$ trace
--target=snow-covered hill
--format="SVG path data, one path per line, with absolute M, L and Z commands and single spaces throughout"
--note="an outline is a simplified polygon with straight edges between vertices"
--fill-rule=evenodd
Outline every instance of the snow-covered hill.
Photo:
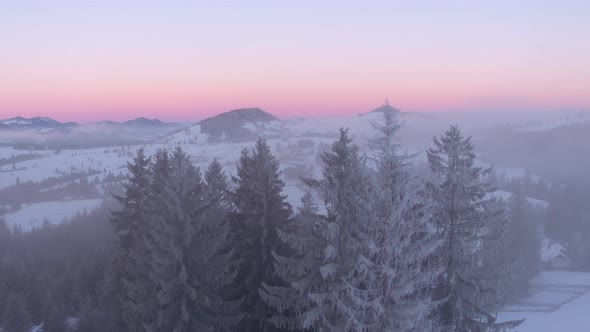
M 163 122 L 158 119 L 149 119 L 144 117 L 140 117 L 135 119 L 129 120 L 119 124 L 124 127 L 141 128 L 165 128 L 178 127 L 182 124 L 174 123 L 169 123 Z M 112 123 L 115 124 L 117 123 Z
M 267 138 L 278 137 L 282 137 L 288 130 L 284 125 L 283 121 L 273 115 L 258 108 L 246 108 L 229 111 L 201 121 L 196 124 L 159 139 L 157 143 L 174 144 L 195 144 L 202 145 L 224 143 L 237 143 L 250 141 L 254 141 L 260 136 Z

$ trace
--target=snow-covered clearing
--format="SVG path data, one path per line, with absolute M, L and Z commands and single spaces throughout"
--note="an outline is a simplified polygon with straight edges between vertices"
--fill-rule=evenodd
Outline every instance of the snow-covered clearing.
M 544 209 L 548 208 L 549 203 L 547 201 L 536 199 L 529 197 L 527 197 L 528 202 L 535 207 L 541 208 Z M 510 192 L 503 190 L 497 190 L 492 194 L 490 195 L 495 197 L 500 198 L 507 202 L 514 194 Z
M 507 306 L 499 315 L 498 321 L 503 321 L 526 318 L 526 321 L 516 330 L 520 332 L 551 332 L 555 331 L 580 332 L 590 331 L 590 315 L 587 314 L 590 307 L 590 272 L 560 271 L 555 271 L 543 271 L 531 281 L 531 292 L 530 296 L 516 304 Z
M 63 201 L 36 203 L 24 206 L 18 211 L 1 216 L 11 228 L 15 225 L 19 225 L 25 232 L 35 228 L 42 226 L 44 221 L 46 220 L 53 224 L 68 220 L 75 216 L 77 213 L 89 212 L 99 207 L 103 199 L 89 199 L 85 200 L 81 200 Z

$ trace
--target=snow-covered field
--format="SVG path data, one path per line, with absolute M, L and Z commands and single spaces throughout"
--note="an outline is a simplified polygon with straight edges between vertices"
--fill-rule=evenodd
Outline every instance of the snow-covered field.
M 531 281 L 531 295 L 516 304 L 508 306 L 499 314 L 498 321 L 505 321 L 526 318 L 525 322 L 516 330 L 520 332 L 552 332 L 556 331 L 571 332 L 585 332 L 590 331 L 590 316 L 587 312 L 590 308 L 590 272 L 557 271 L 543 271 Z
M 8 226 L 12 228 L 16 223 L 25 231 L 42 226 L 45 220 L 53 224 L 69 220 L 78 213 L 89 212 L 99 207 L 103 199 L 89 199 L 87 200 L 79 200 L 37 203 L 24 206 L 18 211 L 1 216 L 6 221 Z

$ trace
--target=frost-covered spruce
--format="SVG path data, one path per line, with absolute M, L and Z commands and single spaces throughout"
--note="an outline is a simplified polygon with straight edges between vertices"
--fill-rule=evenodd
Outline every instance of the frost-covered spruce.
M 116 250 L 110 277 L 110 286 L 112 302 L 113 323 L 116 328 L 123 330 L 141 330 L 145 328 L 145 323 L 151 320 L 155 313 L 155 300 L 154 285 L 148 277 L 149 265 L 149 254 L 145 245 L 144 238 L 148 229 L 148 212 L 151 176 L 150 159 L 145 156 L 143 149 L 139 149 L 132 163 L 128 163 L 129 176 L 124 187 L 124 196 L 114 196 L 121 206 L 121 210 L 113 212 L 111 222 L 114 228 L 116 237 L 115 246 Z
M 322 216 L 318 214 L 318 208 L 311 193 L 307 192 L 301 199 L 301 205 L 293 221 L 286 226 L 277 230 L 280 238 L 291 250 L 288 255 L 274 254 L 276 274 L 287 284 L 282 286 L 274 286 L 264 285 L 264 291 L 260 294 L 266 302 L 276 309 L 276 313 L 269 321 L 277 327 L 296 331 L 303 330 L 303 318 L 300 314 L 309 310 L 314 306 L 308 295 L 324 281 L 318 267 L 322 265 L 323 257 L 324 239 L 319 229 L 322 225 Z
M 325 201 L 327 216 L 323 218 L 317 230 L 323 240 L 322 246 L 319 250 L 322 256 L 320 264 L 316 268 L 322 279 L 315 280 L 307 295 L 312 304 L 299 314 L 301 325 L 306 329 L 330 331 L 355 331 L 374 330 L 378 328 L 378 319 L 382 311 L 378 273 L 373 261 L 376 251 L 373 240 L 375 235 L 371 230 L 369 221 L 374 213 L 370 205 L 370 188 L 369 173 L 347 131 L 341 128 L 339 139 L 332 146 L 331 150 L 322 154 L 322 160 L 325 166 L 322 179 L 318 181 L 306 181 L 313 187 L 317 189 L 319 194 Z
M 227 174 L 223 170 L 222 166 L 217 159 L 214 159 L 209 166 L 205 173 L 205 179 L 210 203 L 213 209 L 217 209 L 221 214 L 221 220 L 225 219 L 226 215 L 233 209 L 233 203 L 231 200 L 231 195 L 229 189 L 229 182 Z
M 377 134 L 370 142 L 372 147 L 375 172 L 373 179 L 375 189 L 372 203 L 378 214 L 374 220 L 375 239 L 373 244 L 377 251 L 375 265 L 379 272 L 379 280 L 382 296 L 381 300 L 383 309 L 379 318 L 380 330 L 410 331 L 421 330 L 430 330 L 428 315 L 432 312 L 430 290 L 440 272 L 440 267 L 429 263 L 440 247 L 441 242 L 436 228 L 432 223 L 428 201 L 421 193 L 419 183 L 410 170 L 410 157 L 399 153 L 398 132 L 401 126 L 393 112 L 383 112 L 382 121 L 372 124 Z
M 168 159 L 165 152 L 156 158 L 153 169 L 153 191 L 152 210 L 150 216 L 150 233 L 146 240 L 151 253 L 151 270 L 149 274 L 157 289 L 158 311 L 155 329 L 171 331 L 201 331 L 229 329 L 231 323 L 223 309 L 223 302 L 218 293 L 219 289 L 232 280 L 233 275 L 218 264 L 225 264 L 224 255 L 219 255 L 219 246 L 223 240 L 225 233 L 223 229 L 215 229 L 207 212 L 211 205 L 208 200 L 207 191 L 199 170 L 192 165 L 188 156 L 178 147 Z
M 494 190 L 486 179 L 491 170 L 475 166 L 475 158 L 474 149 L 469 138 L 464 138 L 457 126 L 452 126 L 440 139 L 434 138 L 434 147 L 426 151 L 432 173 L 437 177 L 436 182 L 428 184 L 427 191 L 435 205 L 433 210 L 435 219 L 442 231 L 442 246 L 437 255 L 438 262 L 443 269 L 435 298 L 440 304 L 436 317 L 443 331 L 492 331 L 515 327 L 523 321 L 513 321 L 500 324 L 496 324 L 496 318 L 491 312 L 499 286 L 494 281 L 498 276 L 507 272 L 506 265 L 487 266 L 483 263 L 486 257 L 500 250 L 505 227 L 505 218 L 495 199 L 487 197 Z
M 210 285 L 217 293 L 214 305 L 211 306 L 209 315 L 214 319 L 214 324 L 218 330 L 233 330 L 242 318 L 239 312 L 239 301 L 225 298 L 223 292 L 235 279 L 238 267 L 238 262 L 235 258 L 235 252 L 231 235 L 230 214 L 235 210 L 229 189 L 228 178 L 218 160 L 214 159 L 205 173 L 207 209 L 206 209 L 202 226 L 194 245 L 195 257 L 200 257 L 200 262 L 196 262 L 196 273 L 202 272 L 204 284 Z
M 157 288 L 158 313 L 155 326 L 156 330 L 182 331 L 190 330 L 194 312 L 191 306 L 197 291 L 190 282 L 190 246 L 195 229 L 193 221 L 202 205 L 203 186 L 200 174 L 191 164 L 183 152 L 177 149 L 171 157 L 165 150 L 156 156 L 156 162 L 154 163 L 153 194 L 150 217 L 150 233 L 147 239 L 148 245 L 151 252 L 151 270 L 149 274 Z
M 277 229 L 288 222 L 291 214 L 291 208 L 282 192 L 284 184 L 280 177 L 279 164 L 277 160 L 271 153 L 269 147 L 263 139 L 259 139 L 253 150 L 243 149 L 237 169 L 237 176 L 234 180 L 236 187 L 234 196 L 236 209 L 233 222 L 236 251 L 241 262 L 239 272 L 235 283 L 242 298 L 242 309 L 246 315 L 240 327 L 241 331 L 271 331 L 277 329 L 269 320 L 276 311 L 262 299 L 263 285 L 271 286 L 281 286 L 282 282 L 275 272 L 273 260 L 273 255 L 282 253 L 286 246 L 279 239 Z

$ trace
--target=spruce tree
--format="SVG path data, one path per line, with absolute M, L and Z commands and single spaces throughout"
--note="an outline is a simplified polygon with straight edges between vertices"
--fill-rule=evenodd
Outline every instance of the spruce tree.
M 510 240 L 510 222 L 507 210 L 506 203 L 501 199 L 494 199 L 489 202 L 485 208 L 489 212 L 495 211 L 500 213 L 492 214 L 485 229 L 485 235 L 480 237 L 478 252 L 479 258 L 475 267 L 473 268 L 472 277 L 479 279 L 479 287 L 488 291 L 482 292 L 474 299 L 475 303 L 487 312 L 492 313 L 496 312 L 506 305 L 511 294 L 510 289 L 520 273 L 518 263 L 518 254 L 509 248 Z
M 228 214 L 233 208 L 233 204 L 229 187 L 229 180 L 227 175 L 223 170 L 222 166 L 216 158 L 209 165 L 205 174 L 205 178 L 209 200 L 213 208 L 217 209 L 219 213 L 221 213 L 220 219 L 225 219 Z
M 428 317 L 432 310 L 430 295 L 430 289 L 436 278 L 441 273 L 439 267 L 431 263 L 433 257 L 441 245 L 436 227 L 432 223 L 428 201 L 421 191 L 421 188 L 415 176 L 410 172 L 411 156 L 404 155 L 399 152 L 398 133 L 402 125 L 393 112 L 382 112 L 382 121 L 372 124 L 377 134 L 370 142 L 373 153 L 375 173 L 373 178 L 375 191 L 371 204 L 378 213 L 374 227 L 375 241 L 377 251 L 375 264 L 379 271 L 383 310 L 379 319 L 381 330 L 410 331 L 431 329 Z
M 305 181 L 311 186 L 316 189 L 325 202 L 327 215 L 321 222 L 317 230 L 323 240 L 319 251 L 322 255 L 320 264 L 315 267 L 321 276 L 321 280 L 315 280 L 307 295 L 312 305 L 302 310 L 300 316 L 302 328 L 315 330 L 346 331 L 378 330 L 378 319 L 383 309 L 379 299 L 382 295 L 379 280 L 379 270 L 375 263 L 377 248 L 374 239 L 375 211 L 371 207 L 371 186 L 368 169 L 359 155 L 358 147 L 352 143 L 347 130 L 341 129 L 339 138 L 332 146 L 331 150 L 323 153 L 321 157 L 324 164 L 323 177 L 318 181 Z
M 246 315 L 239 330 L 248 331 L 271 331 L 276 329 L 269 321 L 276 311 L 266 303 L 261 295 L 264 286 L 275 286 L 280 285 L 280 279 L 276 274 L 273 259 L 273 254 L 281 253 L 285 248 L 278 236 L 277 230 L 290 220 L 291 208 L 282 192 L 284 187 L 277 159 L 271 154 L 269 146 L 263 139 L 259 139 L 252 150 L 243 149 L 237 169 L 237 176 L 234 180 L 236 186 L 234 198 L 237 211 L 233 216 L 235 230 L 234 234 L 240 261 L 240 268 L 236 282 L 242 299 L 242 310 Z
M 481 331 L 500 330 L 515 327 L 523 321 L 496 323 L 496 317 L 490 310 L 500 285 L 494 284 L 493 279 L 507 272 L 503 266 L 485 266 L 483 262 L 487 256 L 499 251 L 505 229 L 505 218 L 495 199 L 488 196 L 494 191 L 486 177 L 492 169 L 475 166 L 475 154 L 470 138 L 464 138 L 457 126 L 452 126 L 440 139 L 434 138 L 434 147 L 427 151 L 428 160 L 432 172 L 437 178 L 435 183 L 429 183 L 427 189 L 430 196 L 434 203 L 433 216 L 441 229 L 442 243 L 441 249 L 437 253 L 438 262 L 443 269 L 435 298 L 440 304 L 437 319 L 444 331 Z
M 301 200 L 301 204 L 293 221 L 284 227 L 277 229 L 280 240 L 291 249 L 288 255 L 274 254 L 276 274 L 286 283 L 282 286 L 271 286 L 265 285 L 264 290 L 261 294 L 264 300 L 276 310 L 275 315 L 268 321 L 280 328 L 297 331 L 304 329 L 303 320 L 299 314 L 311 308 L 313 304 L 309 297 L 310 292 L 316 288 L 323 280 L 319 267 L 322 263 L 323 258 L 322 251 L 324 244 L 324 240 L 319 229 L 322 225 L 322 217 L 318 212 L 318 208 L 311 193 L 307 191 Z
M 219 293 L 221 289 L 230 283 L 234 277 L 230 252 L 224 251 L 227 238 L 227 199 L 218 195 L 227 191 L 225 178 L 218 164 L 214 163 L 207 172 L 206 177 L 210 182 L 211 187 L 204 183 L 199 169 L 195 168 L 186 154 L 181 148 L 176 148 L 170 157 L 166 151 L 158 152 L 153 165 L 152 196 L 150 204 L 149 231 L 145 239 L 150 255 L 150 265 L 149 276 L 157 291 L 157 317 L 148 328 L 156 330 L 179 331 L 199 331 L 228 330 L 239 321 L 239 316 L 231 311 L 231 307 L 226 305 Z
M 200 308 L 209 318 L 216 330 L 233 330 L 242 318 L 239 312 L 239 302 L 228 298 L 225 292 L 234 280 L 237 272 L 238 262 L 234 257 L 234 251 L 230 236 L 230 214 L 234 209 L 229 188 L 229 181 L 218 160 L 214 159 L 206 171 L 204 177 L 206 186 L 204 199 L 207 205 L 198 225 L 199 229 L 193 241 L 192 251 L 194 251 L 193 274 L 201 279 L 198 284 L 203 285 L 201 290 L 209 299 L 210 305 Z
M 141 330 L 145 328 L 144 324 L 154 315 L 153 290 L 153 285 L 149 280 L 147 274 L 149 266 L 149 255 L 146 248 L 144 239 L 148 228 L 147 222 L 150 193 L 151 172 L 149 167 L 150 159 L 145 156 L 143 149 L 139 149 L 132 163 L 128 163 L 129 176 L 124 186 L 124 196 L 114 196 L 121 206 L 121 211 L 113 211 L 111 220 L 116 236 L 115 246 L 116 251 L 110 278 L 113 301 L 113 327 L 117 330 Z
M 170 158 L 163 156 L 159 158 L 161 163 L 169 159 L 169 165 L 154 165 L 154 172 L 154 205 L 158 208 L 151 213 L 150 222 L 150 233 L 148 239 L 148 246 L 152 256 L 150 276 L 157 288 L 158 309 L 156 326 L 157 330 L 180 331 L 189 331 L 197 321 L 193 315 L 197 314 L 191 306 L 198 295 L 198 291 L 191 282 L 191 256 L 190 247 L 197 230 L 194 226 L 194 219 L 199 218 L 199 214 L 203 204 L 203 185 L 200 173 L 190 162 L 187 155 L 178 147 Z M 203 330 L 209 326 L 198 326 Z M 165 171 L 160 174 L 159 170 Z

